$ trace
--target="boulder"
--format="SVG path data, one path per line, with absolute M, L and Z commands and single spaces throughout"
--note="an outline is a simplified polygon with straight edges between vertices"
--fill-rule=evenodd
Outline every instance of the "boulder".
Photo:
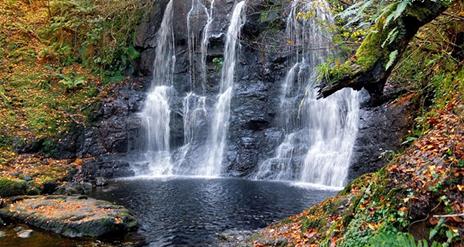
M 64 236 L 73 238 L 80 237 L 100 237 L 122 233 L 134 230 L 137 225 L 136 219 L 132 216 L 126 208 L 104 201 L 78 196 L 30 196 L 13 199 L 13 203 L 6 207 L 0 210 L 0 216 L 14 221 L 18 221 L 44 230 L 53 232 Z
M 391 154 L 400 149 L 404 138 L 412 127 L 414 123 L 415 113 L 417 109 L 417 105 L 414 99 L 415 95 L 411 94 L 407 94 L 397 99 L 383 104 L 379 106 L 361 106 L 360 113 L 359 129 L 354 149 L 348 176 L 348 180 L 350 181 L 364 174 L 374 172 L 388 163 Z
M 27 185 L 26 181 L 18 179 L 6 178 L 0 177 L 0 197 L 6 197 L 19 195 L 24 194 L 26 194 L 27 186 Z
M 17 235 L 20 238 L 30 238 L 32 236 L 33 232 L 34 231 L 29 229 L 27 230 L 23 230 L 18 232 Z

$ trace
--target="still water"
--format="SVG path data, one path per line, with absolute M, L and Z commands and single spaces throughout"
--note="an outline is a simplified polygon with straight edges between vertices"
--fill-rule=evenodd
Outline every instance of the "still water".
M 286 183 L 255 181 L 236 179 L 197 179 L 176 177 L 176 178 L 119 180 L 113 183 L 107 188 L 95 191 L 91 196 L 123 205 L 130 209 L 139 220 L 140 226 L 139 232 L 145 239 L 150 246 L 216 246 L 217 234 L 229 229 L 244 230 L 253 230 L 258 229 L 278 220 L 299 212 L 312 205 L 335 193 L 334 191 L 322 188 L 300 187 Z

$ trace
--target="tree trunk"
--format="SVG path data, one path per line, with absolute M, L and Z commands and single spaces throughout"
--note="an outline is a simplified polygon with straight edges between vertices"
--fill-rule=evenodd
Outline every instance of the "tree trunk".
M 445 0 L 425 0 L 423 1 L 411 1 L 396 19 L 386 24 L 387 20 L 387 16 L 381 17 L 371 29 L 354 56 L 349 60 L 343 64 L 332 67 L 323 80 L 319 90 L 319 97 L 327 97 L 339 90 L 348 87 L 358 90 L 365 88 L 370 94 L 373 101 L 375 102 L 381 99 L 384 86 L 394 67 L 404 52 L 409 43 L 421 27 L 434 19 L 446 10 L 451 4 Z M 390 13 L 393 13 L 400 6 L 401 0 L 399 2 L 390 6 Z

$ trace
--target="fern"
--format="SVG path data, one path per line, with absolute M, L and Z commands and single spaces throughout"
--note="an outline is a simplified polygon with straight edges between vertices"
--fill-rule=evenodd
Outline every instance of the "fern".
M 346 25 L 346 26 L 350 26 L 354 24 L 355 23 L 360 22 L 363 18 L 365 14 L 365 11 L 375 2 L 372 0 L 368 0 L 366 1 L 362 1 L 355 4 L 351 6 L 337 16 L 344 19 L 350 18 L 350 20 Z
M 386 65 L 385 68 L 387 70 L 392 66 L 396 59 L 398 55 L 398 50 L 396 50 L 392 52 L 389 55 L 389 60 Z
M 393 21 L 395 21 L 405 10 L 408 5 L 411 4 L 411 0 L 404 0 L 399 2 L 398 2 L 396 6 L 396 9 L 390 13 L 387 17 L 385 22 L 384 27 L 385 28 Z
M 414 237 L 410 234 L 406 233 L 387 231 L 383 231 L 371 240 L 369 246 L 372 247 L 444 247 L 444 245 L 440 243 L 434 242 L 430 244 L 426 240 L 422 240 L 416 241 Z
M 386 39 L 382 44 L 381 47 L 383 48 L 387 45 L 391 44 L 397 37 L 399 33 L 398 29 L 395 27 L 394 29 L 390 31 Z

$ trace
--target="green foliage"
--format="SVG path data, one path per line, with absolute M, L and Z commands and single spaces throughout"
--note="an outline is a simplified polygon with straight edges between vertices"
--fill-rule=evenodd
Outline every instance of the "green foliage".
M 322 226 L 328 223 L 324 220 L 325 219 L 320 218 L 313 220 L 309 219 L 311 218 L 303 218 L 302 220 L 301 227 L 301 231 L 303 232 L 311 228 L 314 228 Z
M 61 73 L 58 77 L 62 79 L 58 82 L 62 85 L 68 90 L 71 90 L 77 88 L 86 84 L 86 79 L 84 76 L 76 75 L 75 73 L 71 73 L 67 75 L 62 75 Z
M 359 214 L 350 222 L 344 235 L 344 240 L 340 245 L 340 247 L 363 247 L 367 246 L 372 236 L 373 232 L 372 230 L 368 228 L 366 229 L 362 229 L 362 226 L 367 219 L 365 214 Z
M 7 197 L 25 194 L 27 189 L 27 185 L 26 181 L 17 179 L 13 179 L 0 177 L 0 197 Z
M 13 138 L 9 136 L 4 135 L 0 135 L 0 147 L 2 147 L 11 146 L 13 143 Z
M 335 61 L 331 59 L 328 60 L 328 61 L 317 66 L 316 70 L 317 69 L 319 81 L 331 79 L 335 79 L 337 80 L 342 78 L 352 73 L 349 62 L 346 62 L 342 64 L 339 63 L 339 61 Z
M 398 36 L 399 32 L 397 27 L 396 27 L 389 32 L 387 37 L 384 42 L 383 42 L 381 47 L 384 48 L 388 45 L 390 45 Z
M 42 147 L 42 152 L 48 155 L 56 155 L 56 150 L 57 146 L 55 142 L 52 140 L 48 139 L 44 141 L 43 140 Z
M 433 247 L 444 247 L 445 245 L 435 242 L 431 244 L 425 240 L 421 240 L 417 241 L 411 234 L 399 232 L 393 227 L 387 227 L 381 231 L 374 237 L 371 240 L 367 246 L 374 247 Z
M 389 55 L 389 59 L 386 65 L 385 66 L 385 70 L 391 69 L 390 68 L 396 60 L 398 55 L 398 50 L 396 50 L 392 52 Z
M 57 60 L 64 64 L 69 64 L 73 62 L 79 62 L 83 64 L 104 76 L 112 76 L 116 73 L 123 71 L 135 60 L 141 56 L 134 47 L 134 37 L 135 29 L 143 16 L 149 11 L 153 4 L 151 1 L 135 0 L 124 1 L 110 0 L 105 1 L 101 0 L 51 0 L 49 6 L 50 20 L 50 24 L 40 31 L 40 36 L 44 39 L 50 40 L 50 44 L 47 48 L 43 49 L 40 55 L 45 58 Z
M 0 85 L 0 97 L 1 101 L 4 105 L 5 106 L 10 106 L 10 104 L 11 100 L 6 95 L 6 93 L 4 87 Z
M 317 81 L 321 81 L 327 79 L 328 79 L 331 68 L 331 67 L 330 63 L 326 62 L 327 63 L 322 63 L 319 65 L 318 65 L 316 69 L 318 74 L 319 80 Z
M 388 24 L 389 26 L 390 24 L 401 16 L 405 10 L 407 6 L 411 4 L 412 0 L 401 0 L 403 1 L 399 1 L 396 3 L 392 3 L 397 6 L 394 6 L 395 10 L 389 13 L 384 24 L 384 28 L 387 28 Z
M 221 57 L 222 58 L 217 57 L 215 59 L 214 57 L 212 61 L 214 65 L 216 71 L 220 71 L 223 65 L 224 61 L 225 60 Z

